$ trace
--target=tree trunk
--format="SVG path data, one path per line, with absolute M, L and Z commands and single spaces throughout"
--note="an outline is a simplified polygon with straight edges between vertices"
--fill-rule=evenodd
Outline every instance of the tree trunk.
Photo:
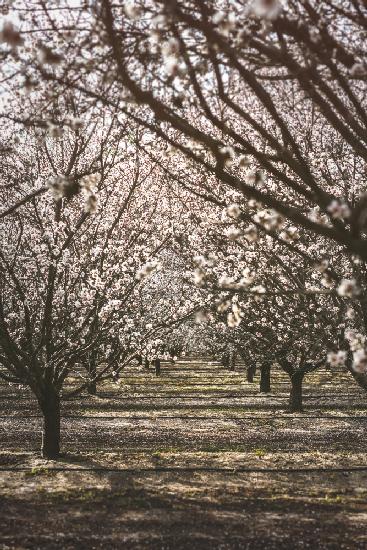
M 354 371 L 352 367 L 348 368 L 348 369 L 354 379 L 358 385 L 366 391 L 367 391 L 367 375 L 363 373 L 358 373 L 355 371 Z
M 222 363 L 225 368 L 228 368 L 229 364 L 229 354 L 225 353 L 222 357 Z
M 156 359 L 155 360 L 155 372 L 156 376 L 160 376 L 161 370 L 160 359 L 158 358 Z
M 87 390 L 90 395 L 96 395 L 96 392 L 97 388 L 95 380 L 94 380 L 96 376 L 96 352 L 92 351 L 89 358 L 88 371 L 90 380 L 87 387 Z
M 291 388 L 289 400 L 289 408 L 290 412 L 302 412 L 302 385 L 304 374 L 302 373 L 296 373 L 291 376 Z
M 144 368 L 147 370 L 149 370 L 149 360 L 146 358 L 145 357 L 144 364 Z
M 229 367 L 231 371 L 235 371 L 236 355 L 236 353 L 235 352 L 231 352 L 230 356 Z
M 271 391 L 270 380 L 270 375 L 271 365 L 267 364 L 265 364 L 260 366 L 260 392 L 263 393 L 268 393 Z
M 247 381 L 251 383 L 254 381 L 254 377 L 256 370 L 256 366 L 254 365 L 247 368 Z
M 41 450 L 43 458 L 52 459 L 57 459 L 60 454 L 60 397 L 53 387 L 47 388 L 44 397 L 40 400 L 40 404 L 44 420 L 42 436 L 42 445 Z

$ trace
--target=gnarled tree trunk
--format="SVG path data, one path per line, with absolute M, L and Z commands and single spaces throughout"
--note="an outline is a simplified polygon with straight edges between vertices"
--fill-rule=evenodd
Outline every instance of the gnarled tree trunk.
M 304 362 L 299 368 L 295 368 L 290 361 L 283 357 L 284 358 L 279 359 L 279 363 L 283 370 L 289 375 L 291 383 L 291 387 L 289 399 L 289 412 L 302 412 L 303 408 L 302 397 L 302 385 L 304 377 L 307 374 L 314 371 L 322 365 L 324 361 L 312 362 Z
M 57 459 L 60 454 L 60 398 L 58 393 L 52 386 L 48 386 L 44 391 L 44 395 L 38 400 L 43 414 L 43 421 L 42 444 L 41 450 L 43 458 L 52 459 Z

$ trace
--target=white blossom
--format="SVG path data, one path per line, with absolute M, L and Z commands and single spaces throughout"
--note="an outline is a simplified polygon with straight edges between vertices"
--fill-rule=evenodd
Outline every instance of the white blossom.
M 208 313 L 203 310 L 199 310 L 201 311 L 196 312 L 195 317 L 195 322 L 198 323 L 203 323 L 208 321 L 210 317 Z
M 252 169 L 250 170 L 248 170 L 245 175 L 245 180 L 248 185 L 254 185 L 256 181 L 257 174 L 256 170 Z
M 329 364 L 333 367 L 344 366 L 347 356 L 347 352 L 342 350 L 340 350 L 336 352 L 329 352 L 327 356 L 327 360 Z
M 240 155 L 238 158 L 238 163 L 240 168 L 247 168 L 250 164 L 251 161 L 250 160 L 246 155 Z
M 320 272 L 323 273 L 328 269 L 329 265 L 329 263 L 327 259 L 322 259 L 321 261 L 315 264 L 315 268 Z
M 359 349 L 363 348 L 366 340 L 366 337 L 355 330 L 351 329 L 347 329 L 345 332 L 345 337 L 349 344 L 352 351 L 356 351 Z
M 346 317 L 349 319 L 354 319 L 356 315 L 355 310 L 353 308 L 349 307 L 346 311 Z
M 178 40 L 174 38 L 170 38 L 169 40 L 162 45 L 162 53 L 164 57 L 171 57 L 169 56 L 177 57 L 179 53 L 180 46 Z
M 69 120 L 70 127 L 75 130 L 79 130 L 84 127 L 84 123 L 83 119 L 76 117 L 70 117 Z
M 359 63 L 357 62 L 351 67 L 350 71 L 350 75 L 354 77 L 357 77 L 366 76 L 367 72 L 367 68 L 366 67 L 363 63 Z
M 68 178 L 62 175 L 58 175 L 53 177 L 48 180 L 46 184 L 50 192 L 55 200 L 58 200 L 64 197 L 67 192 L 68 188 L 72 183 Z
M 98 174 L 89 174 L 80 179 L 80 183 L 81 187 L 86 194 L 90 193 L 94 193 L 97 185 L 100 179 L 100 175 Z
M 343 279 L 337 289 L 337 292 L 339 296 L 351 298 L 358 295 L 360 291 L 360 290 L 357 283 L 355 279 Z
M 325 287 L 328 288 L 332 288 L 334 285 L 334 281 L 332 277 L 326 272 L 325 271 L 321 280 L 321 284 Z
M 248 287 L 254 282 L 255 278 L 254 274 L 252 274 L 248 271 L 250 270 L 245 270 L 242 278 L 240 279 L 238 284 L 240 288 L 246 288 Z
M 336 200 L 334 200 L 328 205 L 327 210 L 334 219 L 346 219 L 350 217 L 350 209 L 346 203 L 340 202 Z
M 297 227 L 292 226 L 288 228 L 286 228 L 280 233 L 280 237 L 287 242 L 291 242 L 299 239 L 300 238 L 300 234 Z
M 206 276 L 206 272 L 201 268 L 197 268 L 194 272 L 194 283 L 196 286 L 200 286 L 202 285 L 204 281 Z
M 277 18 L 282 8 L 282 4 L 280 0 L 253 0 L 252 6 L 252 10 L 255 15 L 262 18 L 269 20 L 273 20 Z
M 312 221 L 316 223 L 321 223 L 323 220 L 322 213 L 321 215 L 320 208 L 317 206 L 309 210 L 308 217 L 311 221 Z
M 84 208 L 85 212 L 92 214 L 96 212 L 98 204 L 98 200 L 95 193 L 96 187 L 100 179 L 100 174 L 90 174 L 83 177 L 80 181 L 80 185 L 83 193 L 85 197 L 85 203 Z
M 169 76 L 175 76 L 178 74 L 179 70 L 179 62 L 177 57 L 172 55 L 165 58 L 165 63 L 164 67 L 166 72 Z
M 217 311 L 220 313 L 222 313 L 228 310 L 228 309 L 231 305 L 231 302 L 228 300 L 222 302 L 217 305 Z
M 353 360 L 352 367 L 356 372 L 361 373 L 367 373 L 367 354 L 365 349 L 357 349 L 353 354 Z
M 230 217 L 234 218 L 238 218 L 241 214 L 241 210 L 238 204 L 234 203 L 230 205 L 229 205 L 227 209 L 227 213 Z
M 91 214 L 97 212 L 98 200 L 96 196 L 97 195 L 91 194 L 87 197 L 87 199 L 85 203 L 84 209 L 86 213 L 90 213 Z
M 264 286 L 260 285 L 253 287 L 252 290 L 255 294 L 265 294 L 266 290 L 266 288 Z
M 48 134 L 52 137 L 57 139 L 58 138 L 62 137 L 63 133 L 64 133 L 63 128 L 54 124 L 51 122 L 47 122 L 47 128 Z
M 227 236 L 230 241 L 236 241 L 242 235 L 242 231 L 238 228 L 234 227 L 230 227 L 227 232 Z
M 137 273 L 136 277 L 138 280 L 142 280 L 149 276 L 151 273 L 159 269 L 160 269 L 160 265 L 158 261 L 157 260 L 153 260 L 151 261 L 146 263 Z
M 196 265 L 200 266 L 204 266 L 206 263 L 205 257 L 201 255 L 197 255 L 193 257 L 193 261 Z
M 221 288 L 226 288 L 231 289 L 236 287 L 236 284 L 234 279 L 225 275 L 221 276 L 218 281 L 218 286 Z
M 277 230 L 281 228 L 285 221 L 283 217 L 279 214 L 275 212 L 273 212 L 269 214 L 269 215 L 264 221 L 264 227 L 268 230 Z
M 241 322 L 241 316 L 237 313 L 233 312 L 229 312 L 227 318 L 227 323 L 230 328 L 234 328 L 238 326 Z
M 129 1 L 125 3 L 124 8 L 125 13 L 127 17 L 133 20 L 138 18 L 141 13 L 141 9 L 135 2 Z
M 223 10 L 215 13 L 212 19 L 213 24 L 218 26 L 220 30 L 221 30 L 223 34 L 228 35 L 231 31 L 235 29 L 236 25 L 236 17 L 235 13 L 231 12 L 227 14 Z
M 251 225 L 245 229 L 243 233 L 246 239 L 251 242 L 255 242 L 257 241 L 259 237 L 257 228 L 255 225 Z
M 224 165 L 230 167 L 233 162 L 235 157 L 235 153 L 234 149 L 230 146 L 225 146 L 219 149 L 219 151 L 223 157 L 224 161 Z

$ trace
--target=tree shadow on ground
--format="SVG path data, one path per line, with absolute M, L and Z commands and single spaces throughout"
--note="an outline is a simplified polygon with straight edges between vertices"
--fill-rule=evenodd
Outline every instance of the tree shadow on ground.
M 0 540 L 4 547 L 62 549 L 76 548 L 179 549 L 210 549 L 214 548 L 233 549 L 302 549 L 306 548 L 331 549 L 366 548 L 367 538 L 363 529 L 363 523 L 367 512 L 365 502 L 350 498 L 350 484 L 354 487 L 363 480 L 355 478 L 352 484 L 340 474 L 321 479 L 314 475 L 302 475 L 294 479 L 290 494 L 284 491 L 290 480 L 276 476 L 250 477 L 242 476 L 228 477 L 216 474 L 167 474 L 120 472 L 89 475 L 82 484 L 80 471 L 66 474 L 56 473 L 51 476 L 40 473 L 38 488 L 27 496 L 7 495 L 0 503 L 2 522 Z M 85 460 L 69 455 L 59 462 L 69 466 L 100 467 L 98 461 Z M 329 491 L 336 487 L 342 495 Z

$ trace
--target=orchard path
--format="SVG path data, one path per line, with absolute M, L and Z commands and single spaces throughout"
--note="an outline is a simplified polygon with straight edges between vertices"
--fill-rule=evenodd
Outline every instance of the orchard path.
M 133 366 L 124 372 L 118 385 L 109 383 L 99 388 L 97 398 L 83 395 L 63 403 L 62 442 L 65 457 L 58 463 L 39 459 L 41 419 L 28 391 L 3 384 L 0 388 L 1 443 L 0 464 L 0 548 L 150 548 L 154 549 L 237 548 L 367 548 L 367 397 L 347 373 L 316 372 L 307 377 L 304 390 L 304 414 L 286 413 L 289 385 L 287 376 L 275 370 L 272 376 L 272 393 L 266 396 L 258 392 L 258 374 L 253 384 L 246 382 L 244 365 L 238 364 L 234 373 L 214 362 L 192 358 L 175 364 L 163 363 L 161 377 Z

